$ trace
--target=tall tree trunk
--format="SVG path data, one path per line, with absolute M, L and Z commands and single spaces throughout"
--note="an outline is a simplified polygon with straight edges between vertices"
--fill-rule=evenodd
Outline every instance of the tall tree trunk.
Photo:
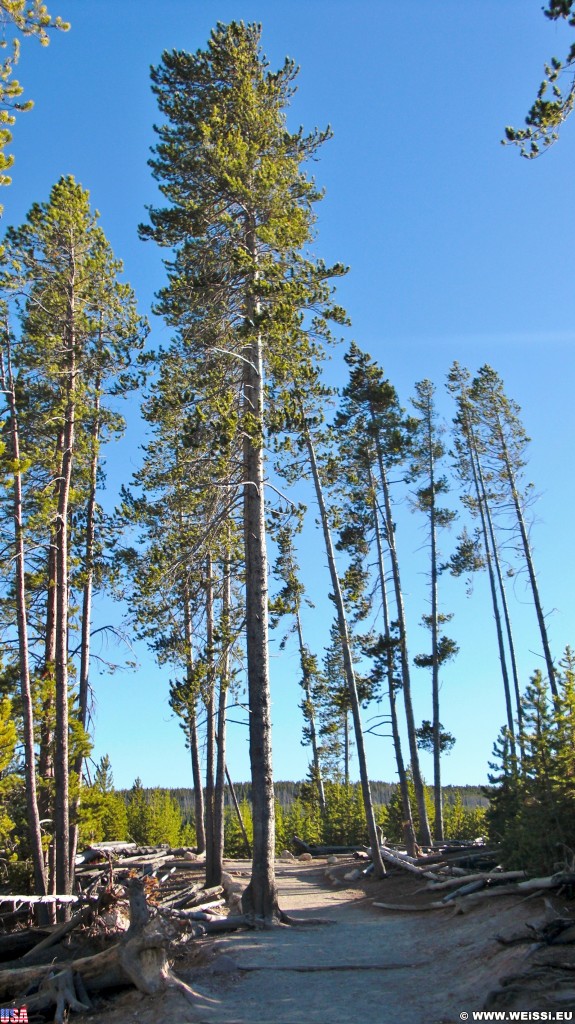
M 56 885 L 60 895 L 71 893 L 70 862 L 69 791 L 68 654 L 69 584 L 69 504 L 75 440 L 76 390 L 76 344 L 74 318 L 75 289 L 74 258 L 72 253 L 67 304 L 67 321 L 65 342 L 67 351 L 66 386 L 66 398 L 63 447 L 56 524 L 56 645 L 55 668 L 56 693 L 55 758 L 55 829 Z M 70 916 L 67 903 L 62 913 L 63 918 Z
M 395 531 L 389 489 L 381 445 L 376 437 L 376 451 L 379 474 L 379 483 L 384 500 L 385 514 L 385 531 L 391 561 L 399 636 L 402 684 L 412 771 L 416 801 L 418 810 L 421 842 L 426 846 L 431 846 L 431 836 L 426 806 L 424 785 L 420 768 L 411 687 L 411 682 L 407 642 L 407 633 L 399 564 L 395 542 Z
M 369 781 L 363 731 L 360 713 L 360 705 L 352 658 L 351 647 L 342 592 L 337 570 L 328 517 L 314 447 L 309 431 L 305 428 L 305 440 L 318 504 L 336 609 L 349 697 L 354 725 L 354 730 L 359 764 L 360 778 L 369 838 L 373 859 L 375 876 L 381 878 L 387 873 L 381 857 L 379 839 Z
M 455 423 L 459 426 L 460 440 L 465 450 L 466 455 L 460 459 L 462 478 L 471 486 L 479 516 L 493 609 L 504 692 L 511 753 L 515 764 L 517 755 L 513 711 L 507 663 L 493 560 L 499 565 L 498 553 L 496 544 L 492 545 L 488 519 L 490 515 L 489 501 L 485 486 L 469 396 L 468 374 L 455 363 L 450 374 L 448 387 L 456 399 L 459 411 Z
M 430 505 L 429 513 L 430 519 L 431 622 L 432 652 L 432 718 L 433 740 L 434 790 L 434 837 L 437 842 L 443 842 L 444 836 L 443 807 L 441 776 L 441 726 L 439 708 L 439 640 L 438 595 L 437 538 L 434 443 L 431 420 L 431 412 L 428 407 L 426 423 L 428 438 L 429 464 L 428 462 Z
M 386 654 L 386 663 L 391 726 L 403 814 L 403 832 L 408 854 L 415 857 L 417 853 L 417 845 L 412 816 L 408 780 L 403 756 L 395 695 L 395 678 L 393 653 L 391 645 L 391 634 L 383 549 L 379 513 L 375 496 L 375 483 L 371 467 L 369 465 L 369 485 L 372 496 L 372 513 L 375 531 L 378 566 L 378 576 L 384 624 L 384 635 L 387 641 Z
M 211 886 L 220 883 L 213 880 L 215 870 L 215 808 L 214 797 L 215 779 L 215 679 L 214 656 L 214 621 L 212 564 L 211 555 L 208 554 L 206 562 L 206 601 L 207 657 L 207 691 L 205 701 L 207 715 L 206 736 L 206 774 L 205 807 L 206 857 L 206 885 Z
M 13 516 L 15 544 L 15 580 L 20 684 L 23 724 L 25 785 L 27 818 L 33 866 L 35 894 L 46 895 L 47 891 L 36 782 L 34 720 L 33 701 L 30 677 L 27 617 L 22 481 L 21 477 L 19 427 L 9 345 L 8 340 L 7 367 L 5 371 L 3 356 L 0 364 L 4 389 L 7 396 L 10 412 L 10 428 L 14 474 Z
M 492 515 L 486 498 L 484 505 L 485 514 L 490 537 L 502 608 L 512 673 L 515 704 L 516 719 L 518 727 L 518 739 L 521 748 L 521 738 L 523 731 L 523 716 L 519 678 L 510 614 L 495 532 Z
M 558 695 L 558 690 L 556 678 L 556 671 L 551 653 L 547 628 L 540 598 L 536 574 L 534 567 L 531 548 L 513 468 L 501 423 L 498 410 L 496 411 L 498 431 L 504 463 L 520 533 L 522 545 L 530 582 L 544 654 L 550 689 L 555 699 Z
M 346 787 L 350 785 L 350 742 L 349 719 L 349 715 L 347 710 L 344 710 L 343 715 L 344 748 L 344 783 Z
M 224 849 L 224 816 L 226 745 L 226 708 L 229 679 L 231 586 L 229 559 L 224 566 L 222 601 L 222 631 L 224 645 L 219 670 L 219 694 L 217 720 L 217 755 L 214 800 L 214 852 L 212 880 L 208 885 L 220 885 L 222 880 Z
M 204 800 L 198 741 L 196 707 L 197 697 L 194 691 L 194 673 L 193 636 L 191 606 L 189 589 L 187 581 L 184 586 L 184 621 L 186 652 L 186 669 L 188 689 L 188 730 L 194 791 L 194 805 L 196 840 L 197 854 L 205 853 L 206 841 L 204 815 Z
M 196 708 L 190 709 L 189 730 L 189 736 L 194 792 L 194 805 L 196 840 L 196 848 L 198 854 L 204 853 L 206 848 L 206 842 L 204 816 L 204 801 L 200 762 L 197 729 Z
M 39 811 L 41 819 L 54 820 L 53 794 L 54 766 L 54 719 L 55 697 L 56 621 L 56 524 L 50 527 L 49 547 L 47 558 L 47 579 L 43 682 L 46 691 L 43 699 L 39 733 L 38 776 L 48 784 L 41 787 L 39 794 Z M 55 844 L 54 837 L 46 852 L 47 878 L 48 891 L 52 894 L 56 894 L 55 859 Z M 58 433 L 55 454 L 61 464 L 63 450 L 64 434 L 62 428 Z M 58 476 L 54 483 L 54 500 L 57 505 L 61 479 Z M 48 910 L 55 923 L 55 904 L 49 906 Z
M 481 525 L 492 601 L 505 698 L 507 720 L 512 756 L 516 758 L 516 751 L 515 728 L 510 684 L 496 582 L 496 575 L 493 562 L 498 562 L 498 553 L 496 548 L 492 550 L 490 540 L 488 525 L 489 505 L 483 475 L 472 429 L 470 426 L 468 440 L 473 479 Z
M 317 787 L 320 810 L 323 816 L 326 810 L 326 803 L 324 783 L 318 743 L 313 697 L 310 685 L 309 671 L 307 665 L 307 650 L 304 643 L 299 604 L 295 613 L 301 667 L 306 710 L 305 715 L 308 726 L 312 750 L 314 783 Z
M 78 720 L 82 729 L 86 731 L 88 719 L 90 659 L 90 653 L 95 546 L 97 479 L 99 456 L 100 432 L 100 398 L 99 381 L 96 381 L 94 417 L 91 436 L 91 452 L 89 474 L 89 489 L 86 513 L 86 533 L 85 537 L 84 566 L 85 577 L 82 594 L 81 643 L 78 700 Z M 79 830 L 77 820 L 81 799 L 82 776 L 84 757 L 80 754 L 74 758 L 73 770 L 77 778 L 77 794 L 73 806 L 73 819 L 70 848 L 70 874 L 73 875 Z
M 279 912 L 275 868 L 275 801 L 273 781 L 268 635 L 268 576 L 266 542 L 263 433 L 264 427 L 264 403 L 262 341 L 260 334 L 253 334 L 259 311 L 257 300 L 248 294 L 246 306 L 246 325 L 253 339 L 243 350 L 243 374 L 242 405 L 245 424 L 243 446 L 243 519 L 246 584 L 246 642 L 249 708 L 249 732 L 253 814 L 253 856 L 251 878 L 242 900 L 243 910 L 260 926 L 268 926 L 278 919 Z M 249 222 L 247 236 L 247 248 L 257 266 L 257 243 L 254 223 Z

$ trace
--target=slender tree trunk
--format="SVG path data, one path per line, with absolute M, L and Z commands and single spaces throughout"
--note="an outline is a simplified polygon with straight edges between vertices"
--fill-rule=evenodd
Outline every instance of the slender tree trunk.
M 206 842 L 204 818 L 204 802 L 198 742 L 196 711 L 195 707 L 190 710 L 189 729 L 189 735 L 194 793 L 194 805 L 196 840 L 196 849 L 198 854 L 204 853 L 206 849 Z
M 0 364 L 4 389 L 6 393 L 10 410 L 10 427 L 14 476 L 13 516 L 15 544 L 15 579 L 20 685 L 23 724 L 25 785 L 27 818 L 33 866 L 35 894 L 46 895 L 47 891 L 36 783 L 34 717 L 31 685 L 28 640 L 24 534 L 22 483 L 20 467 L 20 451 L 19 428 L 14 385 L 8 341 L 7 368 L 6 374 L 3 357 Z
M 523 729 L 522 721 L 523 717 L 519 679 L 512 628 L 504 581 L 492 517 L 487 498 L 484 504 L 485 515 L 490 537 L 500 595 L 511 666 L 515 703 L 516 720 L 518 727 L 518 735 L 520 747 L 522 742 L 521 737 Z
M 380 878 L 387 874 L 381 856 L 379 840 L 368 775 L 363 732 L 360 713 L 360 704 L 358 695 L 343 597 L 337 570 L 328 517 L 312 439 L 306 427 L 305 437 L 310 465 L 318 504 L 336 609 L 348 690 L 352 713 L 359 765 L 360 778 L 369 838 L 373 860 L 375 876 Z
M 184 624 L 186 644 L 186 668 L 188 688 L 188 728 L 194 791 L 194 804 L 196 839 L 197 854 L 205 853 L 206 841 L 204 817 L 204 800 L 197 730 L 196 704 L 197 698 L 193 690 L 193 639 L 191 607 L 189 589 L 186 582 L 184 589 Z
M 252 851 L 248 836 L 245 827 L 241 811 L 230 775 L 226 764 L 225 772 L 230 794 L 234 808 L 242 834 L 248 858 L 252 858 Z
M 217 723 L 217 756 L 214 801 L 214 856 L 212 878 L 208 885 L 221 885 L 224 853 L 224 808 L 225 786 L 226 744 L 226 708 L 229 679 L 231 586 L 229 561 L 226 560 L 224 567 L 222 602 L 222 629 L 224 648 L 221 653 L 221 662 L 219 672 L 220 677 Z
M 312 751 L 314 780 L 317 787 L 320 810 L 323 816 L 326 810 L 326 802 L 322 768 L 320 758 L 314 708 L 306 659 L 307 651 L 304 642 L 299 606 L 297 606 L 295 614 L 304 692 L 305 696 L 305 717 L 308 725 Z
M 348 712 L 346 709 L 343 713 L 344 748 L 344 783 L 346 787 L 350 785 L 350 743 L 349 720 Z
M 242 403 L 244 419 L 243 462 L 243 520 L 246 581 L 246 642 L 249 708 L 249 730 L 253 815 L 253 855 L 251 880 L 243 895 L 242 907 L 257 926 L 269 926 L 278 918 L 279 912 L 275 870 L 275 801 L 273 781 L 268 635 L 268 574 L 266 545 L 264 457 L 263 445 L 264 407 L 262 340 L 259 333 L 253 334 L 259 311 L 257 300 L 248 294 L 246 306 L 246 325 L 253 339 L 244 347 Z M 247 248 L 257 267 L 257 243 L 254 223 L 249 221 L 247 236 Z
M 50 532 L 50 541 L 47 562 L 47 583 L 43 681 L 47 689 L 42 705 L 42 715 L 40 725 L 38 771 L 40 779 L 53 779 L 54 771 L 54 735 L 53 726 L 54 704 L 54 680 L 56 641 L 56 536 L 54 528 Z M 50 817 L 48 797 L 40 797 L 42 817 Z M 56 501 L 58 491 L 56 483 Z
M 70 858 L 68 703 L 68 629 L 69 607 L 69 504 L 75 440 L 76 386 L 77 369 L 76 362 L 76 343 L 74 321 L 74 295 L 75 281 L 72 255 L 71 277 L 69 282 L 66 339 L 68 365 L 66 369 L 66 402 L 64 426 L 64 440 L 61 467 L 56 526 L 56 649 L 55 668 L 56 690 L 55 765 L 55 829 L 56 885 L 60 895 L 71 893 Z M 62 915 L 64 919 L 69 915 L 69 906 L 65 905 Z
M 93 428 L 91 436 L 91 453 L 89 475 L 89 489 L 86 513 L 86 526 L 84 564 L 85 578 L 82 595 L 81 641 L 80 665 L 78 698 L 78 721 L 83 730 L 87 729 L 88 716 L 91 632 L 96 522 L 97 477 L 99 458 L 100 428 L 100 395 L 99 380 L 96 384 Z M 77 820 L 81 799 L 82 776 L 84 757 L 80 754 L 74 758 L 73 770 L 77 778 L 77 794 L 73 806 L 73 821 L 70 848 L 70 874 L 73 875 L 79 830 Z
M 376 544 L 378 563 L 378 573 L 384 625 L 384 634 L 387 642 L 386 661 L 390 714 L 392 733 L 398 776 L 403 815 L 403 830 L 408 855 L 415 857 L 417 853 L 417 845 L 413 822 L 407 775 L 403 756 L 395 695 L 395 678 L 393 652 L 391 646 L 391 635 L 382 539 L 377 504 L 375 498 L 375 484 L 371 467 L 369 465 L 369 484 L 372 497 L 372 512 L 375 529 Z
M 509 678 L 499 603 L 497 595 L 496 578 L 493 564 L 494 560 L 498 561 L 498 554 L 496 549 L 492 551 L 490 542 L 487 519 L 488 511 L 488 499 L 485 487 L 483 475 L 472 429 L 469 426 L 469 436 L 467 440 L 472 470 L 473 479 L 480 519 L 486 557 L 486 561 L 496 627 L 496 631 L 505 697 L 507 719 L 512 755 L 516 757 L 515 727 Z
M 441 727 L 439 707 L 439 641 L 438 596 L 437 538 L 435 479 L 434 441 L 431 422 L 431 410 L 427 408 L 427 428 L 429 459 L 428 463 L 430 504 L 429 514 L 430 522 L 431 620 L 432 655 L 432 718 L 433 740 L 434 790 L 434 837 L 437 842 L 442 842 L 444 838 L 443 807 L 441 776 Z
M 211 886 L 220 883 L 213 880 L 215 869 L 215 810 L 214 795 L 215 783 L 214 779 L 215 771 L 215 685 L 214 658 L 214 621 L 212 564 L 211 555 L 208 554 L 206 564 L 206 618 L 207 640 L 207 692 L 205 698 L 207 716 L 206 737 L 206 774 L 205 807 L 206 857 L 206 885 Z
M 466 450 L 467 465 L 463 461 L 461 473 L 464 479 L 471 484 L 475 499 L 479 516 L 493 609 L 506 706 L 507 722 L 512 758 L 515 764 L 517 755 L 513 712 L 506 656 L 492 554 L 488 521 L 489 507 L 470 407 L 469 390 L 465 383 L 466 375 L 455 363 L 450 378 L 449 388 L 457 400 L 459 412 L 456 422 L 459 426 L 461 440 Z M 493 544 L 493 558 L 498 562 L 497 546 Z
M 545 617 L 543 612 L 528 533 L 526 526 L 514 472 L 498 412 L 496 411 L 498 431 L 505 468 L 518 524 L 534 602 L 542 642 L 550 689 L 555 699 L 558 695 L 558 690 L 556 678 L 556 671 L 551 653 Z
M 399 632 L 402 684 L 413 779 L 419 818 L 421 840 L 424 846 L 431 846 L 431 836 L 426 806 L 424 785 L 420 770 L 415 721 L 412 698 L 405 615 L 398 558 L 395 542 L 395 525 L 393 519 L 389 489 L 381 445 L 376 437 L 376 450 L 379 474 L 379 482 L 384 500 L 386 538 L 390 555 L 396 605 L 396 610 Z
M 47 580 L 43 683 L 45 694 L 42 705 L 39 735 L 38 776 L 45 784 L 39 791 L 39 811 L 41 819 L 54 820 L 53 792 L 54 766 L 55 669 L 56 651 L 56 527 L 54 523 L 50 528 L 49 545 L 47 557 Z M 56 894 L 55 859 L 55 842 L 54 836 L 45 855 L 48 891 L 52 894 Z M 55 457 L 61 465 L 63 449 L 64 434 L 62 428 L 58 434 L 55 452 Z M 54 486 L 54 501 L 57 505 L 61 479 L 57 477 Z M 55 904 L 48 906 L 48 912 L 55 923 Z

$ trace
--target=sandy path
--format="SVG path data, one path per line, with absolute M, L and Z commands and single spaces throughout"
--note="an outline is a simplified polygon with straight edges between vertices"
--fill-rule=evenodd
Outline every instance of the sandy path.
M 278 928 L 268 932 L 244 932 L 224 937 L 215 944 L 216 957 L 208 973 L 204 970 L 193 977 L 194 986 L 213 1001 L 196 1019 L 209 1024 L 347 1024 L 355 1021 L 373 1024 L 434 1024 L 459 1020 L 459 1010 L 479 1008 L 462 1004 L 454 974 L 454 958 L 436 955 L 444 922 L 444 914 L 387 914 L 366 908 L 356 892 L 327 889 L 323 870 L 298 866 L 277 866 L 281 908 L 300 917 L 329 917 L 336 923 L 330 926 Z

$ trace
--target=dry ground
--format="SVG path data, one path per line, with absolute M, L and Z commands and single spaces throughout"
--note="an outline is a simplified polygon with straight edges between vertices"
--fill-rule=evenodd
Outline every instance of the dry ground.
M 522 1009 L 575 1009 L 575 959 L 569 946 L 533 954 L 533 945 L 502 946 L 494 936 L 516 931 L 526 922 L 541 919 L 547 911 L 542 899 L 497 898 L 457 916 L 452 909 L 425 910 L 437 894 L 421 891 L 421 880 L 393 870 L 384 881 L 344 882 L 343 875 L 357 864 L 343 861 L 335 869 L 338 885 L 326 878 L 326 861 L 303 862 L 277 863 L 281 908 L 303 919 L 314 917 L 330 918 L 333 924 L 311 927 L 280 927 L 267 932 L 244 931 L 192 941 L 175 961 L 174 970 L 200 993 L 196 1005 L 190 1005 L 177 991 L 150 998 L 130 989 L 98 1004 L 92 1013 L 71 1018 L 78 1024 L 292 1024 L 349 1024 L 354 1021 L 387 1024 L 446 1024 L 459 1021 L 461 1012 L 483 1009 L 486 998 L 503 977 L 531 970 L 531 981 L 505 987 L 492 1006 Z M 419 906 L 418 912 L 392 912 L 372 907 L 375 900 Z M 239 862 L 226 867 L 247 884 L 250 865 Z M 572 914 L 575 908 L 560 901 L 555 905 L 562 913 Z M 557 961 L 566 962 L 566 971 L 557 972 Z

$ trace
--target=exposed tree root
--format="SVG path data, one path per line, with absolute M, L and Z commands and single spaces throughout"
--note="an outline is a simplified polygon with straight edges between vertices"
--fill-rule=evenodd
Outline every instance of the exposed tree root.
M 144 994 L 154 994 L 174 987 L 193 1003 L 207 1001 L 174 974 L 169 965 L 169 950 L 176 941 L 181 939 L 184 925 L 180 922 L 168 921 L 160 915 L 150 916 L 141 880 L 134 879 L 129 882 L 131 924 L 129 929 L 119 942 L 103 952 L 73 961 L 61 968 L 56 965 L 30 966 L 0 971 L 0 1000 L 5 1004 L 9 1001 L 25 1002 L 30 1012 L 44 1010 L 55 1006 L 57 1024 L 64 1021 L 67 1009 L 84 1010 L 90 1007 L 89 993 L 132 984 Z

